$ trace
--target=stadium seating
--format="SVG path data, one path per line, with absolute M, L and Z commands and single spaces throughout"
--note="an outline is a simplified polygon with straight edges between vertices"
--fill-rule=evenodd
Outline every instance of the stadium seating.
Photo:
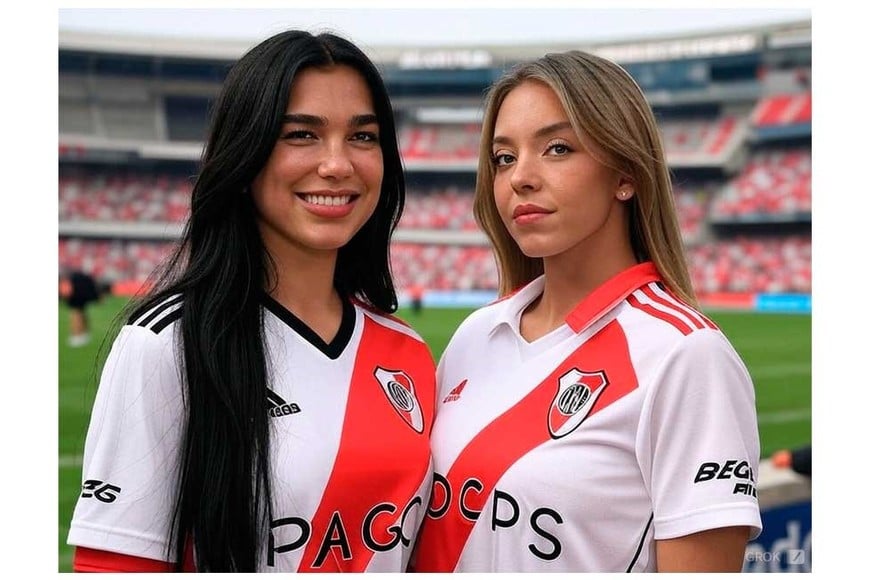
M 704 242 L 688 248 L 690 272 L 694 284 L 699 294 L 727 292 L 811 293 L 811 239 L 807 236 L 759 238 L 742 237 L 731 240 Z M 439 244 L 394 243 L 392 249 L 392 267 L 398 289 L 418 285 L 430 290 L 468 290 L 497 288 L 498 281 L 495 261 L 488 247 Z M 58 243 L 61 267 L 83 269 L 94 273 L 99 279 L 114 283 L 132 280 L 141 283 L 172 249 L 173 243 L 135 240 L 94 240 L 79 238 L 64 238 Z
M 100 240 L 81 238 L 60 238 L 59 243 L 59 260 L 61 269 L 74 269 L 91 273 L 97 279 L 108 284 L 112 284 L 133 281 L 139 283 L 143 282 L 169 253 L 174 246 L 173 242 L 164 242 L 114 239 L 110 240 Z
M 115 172 L 62 172 L 59 181 L 59 221 L 82 221 L 89 220 L 131 222 L 162 222 L 177 223 L 183 221 L 188 214 L 191 186 L 186 179 L 159 174 L 149 175 L 137 173 Z
M 470 123 L 468 124 L 410 124 L 400 127 L 398 136 L 402 154 L 405 159 L 412 160 L 424 159 L 431 160 L 477 160 L 481 125 Z
M 706 183 L 689 186 L 674 184 L 674 198 L 678 213 L 681 232 L 685 245 L 692 245 L 698 243 L 705 234 L 706 222 L 710 200 L 720 186 L 718 183 Z
M 725 147 L 731 143 L 740 121 L 732 115 L 714 119 L 667 120 L 660 123 L 660 131 L 663 139 L 666 152 L 670 155 L 685 155 L 690 154 L 715 155 L 721 153 Z
M 395 243 L 391 249 L 391 255 L 393 271 L 398 289 L 418 286 L 431 290 L 468 290 L 497 288 L 497 273 L 494 259 L 488 247 L 478 246 L 468 246 Z
M 798 94 L 780 94 L 767 96 L 759 102 L 752 114 L 751 120 L 754 126 L 763 127 L 807 123 L 811 122 L 812 112 L 811 92 L 805 92 Z
M 432 189 L 425 191 L 408 190 L 405 207 L 399 227 L 413 229 L 441 229 L 471 231 L 478 230 L 472 214 L 473 196 L 473 191 L 453 187 L 442 189 Z
M 809 149 L 801 149 L 792 150 L 774 150 L 759 152 L 751 157 L 739 175 L 725 186 L 717 196 L 711 208 L 711 219 L 720 220 L 728 218 L 791 217 L 803 216 L 808 219 L 811 208 L 811 157 Z
M 675 199 L 684 240 L 689 252 L 691 275 L 699 293 L 736 292 L 811 292 L 810 236 L 734 237 L 712 231 L 710 225 L 746 221 L 761 222 L 808 221 L 811 207 L 811 155 L 808 145 L 799 148 L 767 147 L 753 153 L 737 175 L 727 182 L 711 180 L 697 182 L 675 179 Z M 494 259 L 472 216 L 473 192 L 468 186 L 438 186 L 427 188 L 410 186 L 398 232 L 417 232 L 410 243 L 400 235 L 391 252 L 397 288 L 419 286 L 432 290 L 469 290 L 497 288 L 497 273 Z M 59 219 L 61 224 L 122 223 L 182 224 L 189 211 L 191 180 L 182 174 L 128 168 L 111 169 L 62 164 L 59 183 Z M 82 268 L 108 283 L 140 284 L 169 252 L 173 242 L 160 240 L 87 238 L 75 234 L 61 236 L 59 242 L 60 266 Z M 476 160 L 479 125 L 471 124 L 448 125 L 404 125 L 400 131 L 400 141 L 405 158 Z M 662 133 L 670 155 L 698 151 L 712 155 L 728 141 L 736 126 L 750 121 L 726 117 L 715 120 L 662 123 Z M 752 122 L 765 123 L 787 118 L 801 119 L 807 99 L 793 95 L 786 99 L 774 96 L 756 107 Z M 477 235 L 469 245 L 452 245 L 438 238 L 439 232 L 455 232 Z
M 809 236 L 762 237 L 741 237 L 730 240 L 720 240 L 694 246 L 688 250 L 691 277 L 698 294 L 727 292 L 746 293 L 811 293 L 811 241 Z

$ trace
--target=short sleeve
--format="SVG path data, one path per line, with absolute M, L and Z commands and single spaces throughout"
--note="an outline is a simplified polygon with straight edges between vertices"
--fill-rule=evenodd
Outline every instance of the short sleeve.
M 639 422 L 637 447 L 640 466 L 652 500 L 655 539 L 669 539 L 709 529 L 733 526 L 751 526 L 751 540 L 760 534 L 761 522 L 756 490 L 760 450 L 754 389 L 746 367 L 724 335 L 717 330 L 699 330 L 683 338 L 678 345 L 663 361 L 654 377 Z
M 91 416 L 85 444 L 82 473 L 82 489 L 75 508 L 68 538 L 68 544 L 165 561 L 169 524 L 175 500 L 184 411 L 180 376 L 171 328 L 158 335 L 146 328 L 126 325 L 120 332 L 104 365 Z

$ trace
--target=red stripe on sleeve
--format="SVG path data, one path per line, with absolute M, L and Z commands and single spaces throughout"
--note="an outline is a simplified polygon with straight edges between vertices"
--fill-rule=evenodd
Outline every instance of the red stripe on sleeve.
M 656 293 L 651 287 L 648 286 L 640 289 L 651 301 L 664 307 L 677 312 L 687 318 L 696 329 L 701 329 L 705 327 L 704 323 L 693 310 L 672 295 L 669 295 L 670 298 L 674 298 L 675 302 L 670 301 Z
M 711 320 L 702 313 L 688 305 L 678 297 L 667 287 L 663 287 L 664 291 L 674 300 L 685 308 L 690 313 L 702 321 L 702 326 L 713 329 L 719 330 L 718 326 Z
M 639 290 L 653 302 L 678 313 L 687 318 L 695 329 L 701 329 L 706 326 L 704 322 L 697 314 L 697 312 L 665 290 L 664 290 L 667 295 L 675 301 L 671 301 L 656 293 L 652 287 L 648 286 Z
M 155 573 L 172 572 L 176 569 L 173 563 L 107 551 L 77 546 L 74 553 L 73 568 L 75 572 L 134 572 Z M 183 568 L 183 572 L 195 572 L 195 566 L 193 560 L 192 545 L 188 542 Z
M 694 330 L 680 319 L 670 314 L 661 311 L 650 305 L 641 303 L 634 295 L 629 295 L 626 300 L 631 306 L 661 320 L 667 322 L 673 326 L 683 334 L 688 335 Z

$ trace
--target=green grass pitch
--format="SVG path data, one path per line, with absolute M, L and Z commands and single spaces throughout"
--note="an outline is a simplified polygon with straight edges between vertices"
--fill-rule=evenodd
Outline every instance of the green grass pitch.
M 706 312 L 727 335 L 747 365 L 756 387 L 756 398 L 763 457 L 767 457 L 776 449 L 801 445 L 811 441 L 811 317 L 807 315 L 769 314 L 722 311 Z M 110 343 L 102 340 L 125 301 L 118 298 L 107 298 L 88 309 L 92 327 L 92 341 L 87 346 L 73 349 L 67 345 L 68 309 L 61 303 L 59 310 L 59 572 L 71 572 L 72 549 L 65 544 L 73 507 L 80 490 L 80 464 L 89 413 L 99 374 L 99 361 L 107 354 Z M 427 309 L 417 316 L 405 309 L 397 314 L 414 327 L 426 340 L 437 360 L 457 325 L 471 311 L 467 309 Z

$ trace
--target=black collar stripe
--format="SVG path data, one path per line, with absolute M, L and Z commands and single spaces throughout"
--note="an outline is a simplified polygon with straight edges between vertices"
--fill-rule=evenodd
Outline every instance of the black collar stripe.
M 293 330 L 300 336 L 332 360 L 337 359 L 342 353 L 352 337 L 355 324 L 355 309 L 352 303 L 346 299 L 342 299 L 343 308 L 341 325 L 332 341 L 328 344 L 315 332 L 291 312 L 269 295 L 263 294 L 263 300 L 264 306 Z

